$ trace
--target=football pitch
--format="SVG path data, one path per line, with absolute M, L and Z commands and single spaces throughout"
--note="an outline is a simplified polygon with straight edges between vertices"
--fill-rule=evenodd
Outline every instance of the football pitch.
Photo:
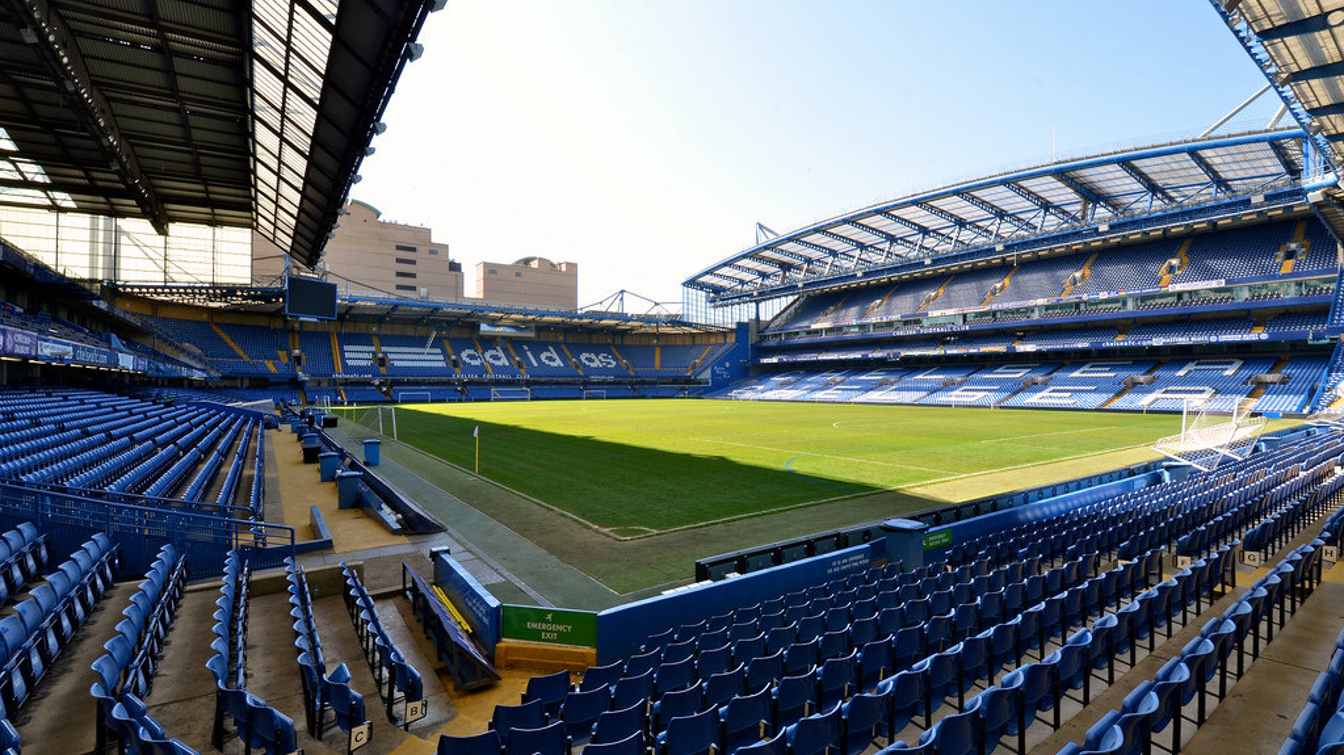
M 479 427 L 480 475 L 614 536 L 646 535 L 879 491 L 925 486 L 995 471 L 1008 475 L 1017 489 L 1034 485 L 1033 466 L 1151 444 L 1155 439 L 1180 431 L 1180 416 L 1118 413 L 690 400 L 481 402 L 477 403 L 405 404 L 396 407 L 398 440 L 469 471 L 475 467 L 475 430 Z M 360 424 L 377 423 L 372 410 L 350 409 L 341 413 Z

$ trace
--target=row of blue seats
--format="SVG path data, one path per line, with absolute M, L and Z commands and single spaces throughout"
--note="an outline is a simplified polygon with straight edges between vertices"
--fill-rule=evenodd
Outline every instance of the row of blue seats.
M 1243 549 L 1260 553 L 1262 559 L 1267 551 L 1274 550 L 1296 537 L 1307 524 L 1307 520 L 1303 517 L 1294 515 L 1295 511 L 1290 503 L 1272 512 L 1259 524 L 1249 530 L 1245 535 Z M 1317 505 L 1332 497 L 1344 487 L 1344 476 L 1334 475 L 1322 482 L 1318 482 L 1311 495 Z M 1330 468 L 1320 470 L 1328 474 L 1333 473 Z
M 1296 720 L 1289 738 L 1280 750 L 1280 755 L 1293 755 L 1315 752 L 1319 755 L 1339 755 L 1344 752 L 1344 701 L 1341 697 L 1341 690 L 1344 686 L 1344 630 L 1337 638 L 1327 669 L 1318 675 L 1309 692 L 1308 700 Z
M 356 572 L 342 561 L 340 565 L 345 581 L 343 595 L 347 610 L 354 625 L 367 661 L 378 684 L 379 695 L 383 702 L 388 721 L 406 728 L 426 715 L 427 706 L 421 674 L 405 658 L 382 625 L 371 597 Z
M 639 734 L 652 734 L 654 742 L 683 753 L 705 739 L 710 728 L 719 733 L 714 741 L 724 753 L 755 742 L 744 740 L 764 722 L 760 737 L 772 731 L 782 733 L 797 725 L 803 733 L 827 724 L 803 721 L 813 710 L 827 710 L 843 703 L 848 712 L 852 703 L 870 711 L 869 702 L 853 702 L 865 695 L 881 700 L 880 710 L 902 693 L 911 697 L 900 705 L 902 710 L 934 712 L 934 690 L 948 688 L 943 683 L 923 683 L 951 669 L 959 697 L 977 679 L 994 676 L 1005 665 L 1015 665 L 1029 647 L 1045 647 L 1037 616 L 1049 613 L 1044 603 L 1009 623 L 986 628 L 978 635 L 955 638 L 956 646 L 926 658 L 919 654 L 902 661 L 893 657 L 892 646 L 897 640 L 891 635 L 797 672 L 775 666 L 773 678 L 746 680 L 742 666 L 680 691 L 668 692 L 650 706 L 648 720 L 641 720 Z M 623 741 L 633 734 L 625 700 L 616 699 L 607 685 L 596 687 L 591 670 L 578 691 L 568 692 L 559 705 L 558 718 L 574 741 L 585 739 L 591 725 L 594 741 Z M 508 743 L 507 731 L 515 727 L 531 728 L 542 722 L 535 717 L 545 712 L 541 705 L 553 688 L 562 688 L 568 676 L 560 674 L 533 679 L 525 696 L 525 706 L 497 708 L 492 730 L 505 732 L 502 742 Z M 875 721 L 897 720 L 868 713 L 858 731 L 871 730 Z M 838 709 L 826 714 L 853 731 L 853 721 Z M 902 676 L 899 690 L 882 686 L 892 673 Z M 1015 628 L 1026 624 L 1020 643 Z M 795 751 L 801 746 L 791 737 L 786 737 Z M 533 707 L 531 718 L 521 713 Z M 872 737 L 853 739 L 855 745 Z M 943 662 L 949 658 L 956 662 L 950 667 Z M 647 707 L 641 699 L 634 707 Z
M 111 585 L 117 565 L 118 549 L 104 534 L 98 533 L 47 576 L 46 582 L 35 587 L 28 598 L 15 605 L 15 612 L 0 619 L 0 647 L 4 661 L 0 673 L 0 693 L 7 711 L 16 711 L 24 705 L 57 658 L 68 647 L 94 607 Z
M 29 482 L 50 483 L 67 478 L 93 463 L 103 461 L 112 454 L 148 440 L 151 433 L 164 422 L 175 422 L 189 415 L 191 410 L 160 408 L 136 413 L 117 413 L 90 427 L 54 433 L 52 428 L 43 427 L 46 433 L 33 440 L 11 446 L 4 455 L 7 460 L 0 470 L 5 476 L 17 476 Z
M 8 602 L 10 596 L 19 594 L 27 584 L 36 579 L 47 569 L 49 558 L 45 536 L 30 522 L 22 522 L 14 529 L 4 532 L 0 539 L 0 605 Z
M 264 457 L 262 453 L 262 442 L 266 433 L 255 422 L 247 429 L 247 434 L 240 442 L 214 502 L 223 516 L 235 517 L 235 502 L 239 485 L 245 470 L 246 451 L 252 438 L 256 439 L 256 446 L 258 453 L 255 457 L 253 469 L 255 477 L 264 479 Z M 259 518 L 261 513 L 260 506 L 249 501 L 250 516 L 254 519 Z
M 121 749 L 131 753 L 156 751 L 150 743 L 168 741 L 162 726 L 150 716 L 143 702 L 150 692 L 162 646 L 177 615 L 187 580 L 186 561 L 170 543 L 162 548 L 123 613 L 124 619 L 116 625 L 116 634 L 103 646 L 107 652 L 95 659 L 91 666 L 96 678 L 89 690 L 97 706 L 96 729 L 97 752 L 104 752 L 110 735 L 120 742 Z M 195 752 L 178 741 L 169 745 L 173 752 Z
M 212 731 L 212 744 L 216 750 L 223 750 L 226 718 L 232 720 L 235 733 L 247 749 L 260 749 L 271 755 L 278 753 L 294 753 L 297 749 L 297 735 L 292 719 L 246 690 L 246 643 L 251 567 L 237 551 L 230 551 L 226 558 L 223 578 L 214 616 L 212 654 L 206 665 L 216 683 L 216 701 Z
M 1090 576 L 1095 559 L 1088 558 L 991 590 L 995 581 L 961 583 L 928 597 L 896 603 L 897 592 L 883 592 L 872 598 L 782 624 L 789 617 L 783 612 L 765 615 L 760 621 L 733 625 L 758 634 L 731 642 L 732 636 L 724 631 L 709 632 L 631 657 L 622 665 L 589 668 L 579 691 L 608 683 L 616 692 L 616 704 L 647 693 L 654 701 L 668 691 L 685 687 L 698 678 L 713 687 L 737 665 L 745 667 L 746 688 L 755 690 L 761 681 L 805 673 L 811 667 L 859 650 L 865 651 L 860 675 L 870 676 L 880 669 L 905 668 L 926 655 L 999 623 L 1044 599 L 1047 584 L 1051 595 L 1058 595 L 1061 614 L 1075 615 L 1101 600 L 1100 580 L 1090 592 L 1077 590 Z M 531 679 L 527 693 L 555 706 L 566 691 L 555 676 Z M 1113 591 L 1116 581 L 1107 580 Z
M 207 489 L 217 476 L 220 469 L 224 464 L 226 455 L 241 434 L 246 441 L 247 435 L 242 435 L 250 430 L 250 424 L 241 416 L 230 423 L 216 444 L 205 452 L 204 459 L 181 495 L 184 500 L 196 502 L 202 499 Z M 241 463 L 235 452 L 234 463 Z M 150 495 L 162 495 L 162 493 L 150 492 Z
M 1309 692 L 1307 700 L 1280 752 L 1283 755 L 1303 755 L 1314 752 L 1335 755 L 1344 754 L 1344 712 L 1341 708 L 1340 690 L 1344 685 L 1344 632 L 1341 632 L 1335 643 L 1335 648 L 1326 669 L 1318 675 Z M 1333 513 L 1325 524 L 1319 541 L 1322 547 L 1329 546 L 1338 548 L 1344 538 L 1344 509 Z
M 1215 481 L 1203 476 L 1187 483 L 1166 486 L 1155 495 L 1151 493 L 1135 496 L 1128 503 L 1135 507 L 1142 507 L 1141 515 L 1147 517 L 1145 523 L 1152 523 L 1155 527 L 1157 517 L 1175 514 L 1177 526 L 1152 534 L 1147 540 L 1150 545 L 1157 541 L 1164 544 L 1207 525 L 1209 518 L 1223 515 L 1223 510 L 1212 505 L 1214 496 L 1219 487 L 1238 482 L 1234 479 L 1226 481 Z M 1218 566 L 1211 568 L 1207 562 L 1200 562 L 1196 571 L 1190 572 L 1191 577 L 1183 577 L 1192 587 L 1184 588 L 1179 604 L 1183 607 L 1190 604 L 1184 593 L 1184 589 L 1192 589 L 1203 595 L 1223 582 L 1231 567 L 1230 553 L 1224 541 L 1219 540 L 1218 544 L 1224 546 L 1215 557 Z M 1134 517 L 1122 511 L 1119 515 L 1104 514 L 1114 526 L 1108 527 L 1106 535 L 1112 539 L 1103 542 L 1116 542 L 1114 536 L 1127 530 L 1134 521 Z M 1192 488 L 1202 493 L 1194 505 L 1187 506 L 1176 503 L 1176 497 L 1184 493 L 1189 493 Z M 1267 463 L 1257 463 L 1260 469 L 1299 453 L 1302 449 L 1288 449 Z M 1097 511 L 1113 510 L 1118 507 L 1101 504 L 1085 511 L 1087 516 L 1096 516 Z M 1079 592 L 1080 602 L 1091 600 L 1084 592 Z M 731 629 L 731 624 L 743 622 L 725 621 L 723 629 Z M 1169 587 L 1158 591 L 1165 595 L 1169 593 Z M 1065 610 L 1062 598 L 1059 602 L 1061 612 Z M 1074 527 L 1067 520 L 1061 526 Z M 1165 618 L 1159 618 L 1160 625 L 1165 623 Z M 1138 542 L 1133 537 L 1125 542 Z M 1152 558 L 1156 560 L 1161 556 L 1155 553 Z M 1072 521 L 1077 521 L 1076 512 Z M 1061 533 L 1070 531 L 1062 528 Z M 1200 589 L 1201 584 L 1208 589 Z M 1098 585 L 1097 592 L 1103 589 Z M 1162 601 L 1169 605 L 1170 601 Z
M 1051 556 L 1057 555 L 1076 539 L 1085 536 L 1099 509 L 1117 512 L 1111 515 L 1129 521 L 1126 530 L 1137 534 L 1115 547 L 1121 558 L 1129 558 L 1148 549 L 1154 540 L 1166 543 L 1191 529 L 1193 515 L 1208 519 L 1222 510 L 1207 511 L 1209 506 L 1237 508 L 1250 501 L 1258 500 L 1279 481 L 1265 476 L 1265 470 L 1282 465 L 1280 473 L 1286 472 L 1294 460 L 1305 460 L 1311 467 L 1324 455 L 1337 454 L 1338 442 L 1335 438 L 1333 452 L 1329 447 L 1318 448 L 1308 441 L 1287 446 L 1240 463 L 1228 473 L 1218 469 L 1216 474 L 1197 474 L 1188 478 L 1120 495 L 1099 503 L 1061 512 L 980 537 L 953 549 L 949 559 L 955 564 L 974 558 L 988 558 L 999 561 L 1025 555 L 1024 551 Z
M 1166 662 L 1152 679 L 1142 683 L 1126 696 L 1120 709 L 1110 711 L 1089 728 L 1082 746 L 1072 742 L 1059 752 L 1063 755 L 1080 755 L 1085 752 L 1134 754 L 1146 752 L 1152 748 L 1152 735 L 1172 726 L 1170 751 L 1179 751 L 1184 723 L 1199 727 L 1207 720 L 1209 695 L 1220 701 L 1227 697 L 1230 676 L 1239 679 L 1245 672 L 1244 647 L 1248 636 L 1253 642 L 1252 659 L 1259 657 L 1261 623 L 1267 624 L 1266 642 L 1272 642 L 1275 625 L 1281 628 L 1320 582 L 1324 540 L 1319 539 L 1293 550 L 1245 593 L 1243 598 L 1203 626 L 1199 635 L 1186 644 L 1177 655 Z M 1313 752 L 1314 735 L 1307 726 L 1301 731 L 1295 729 L 1289 753 Z M 1292 515 L 1304 519 L 1312 518 L 1322 508 L 1322 501 L 1304 495 Z M 1193 716 L 1185 714 L 1184 707 L 1194 701 L 1196 706 Z M 1234 651 L 1237 659 L 1235 671 L 1229 667 Z M 1216 692 L 1210 685 L 1215 676 L 1219 676 Z M 1336 519 L 1327 528 L 1338 524 Z
M 1216 585 L 1221 583 L 1230 572 L 1231 566 L 1230 549 L 1224 544 L 1215 558 L 1217 562 L 1217 567 L 1208 567 L 1206 563 L 1199 563 L 1200 572 L 1194 573 L 1194 584 L 1206 584 L 1210 590 Z M 1181 600 L 1181 606 L 1189 605 L 1187 600 Z M 1201 581 L 1200 571 L 1204 575 Z M 1209 574 L 1216 575 L 1212 579 Z
M 370 731 L 363 696 L 350 686 L 351 675 L 347 665 L 342 662 L 328 673 L 324 651 L 313 612 L 311 597 L 305 572 L 291 557 L 284 559 L 293 626 L 296 636 L 294 644 L 298 654 L 297 660 L 301 674 L 308 731 L 314 738 L 322 739 L 329 727 L 325 714 L 329 711 L 333 714 L 332 724 L 347 734 L 348 749 L 353 750 L 357 745 L 368 741 Z
M 1129 667 L 1133 668 L 1135 647 L 1146 638 L 1151 652 L 1156 634 L 1163 629 L 1169 639 L 1177 615 L 1185 625 L 1192 604 L 1197 615 L 1206 599 L 1211 605 L 1216 598 L 1209 580 L 1210 591 L 1201 590 L 1198 576 L 1203 565 L 1197 561 L 1192 569 L 1181 570 L 1171 578 L 1139 594 L 1117 612 L 1103 614 L 1092 625 L 1069 636 L 1058 649 L 1035 662 L 1019 667 L 935 724 L 927 727 L 913 746 L 897 740 L 892 746 L 893 751 L 972 754 L 993 751 L 1004 736 L 1017 736 L 1016 751 L 1024 751 L 1027 728 L 1038 720 L 1057 730 L 1061 725 L 1061 703 L 1067 696 L 1086 706 L 1090 701 L 1093 675 L 1106 668 L 1106 680 L 1113 683 L 1116 658 L 1129 653 Z M 1049 719 L 1038 719 L 1038 712 L 1053 711 Z M 1071 697 L 1070 691 L 1082 690 L 1081 699 Z M 937 686 L 936 678 L 925 683 Z M 1225 551 L 1230 563 L 1231 548 Z M 891 680 L 894 688 L 900 677 Z

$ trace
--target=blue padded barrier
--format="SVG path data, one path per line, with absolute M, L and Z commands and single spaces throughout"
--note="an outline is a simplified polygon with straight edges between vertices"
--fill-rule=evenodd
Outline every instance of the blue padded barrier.
M 402 567 L 402 594 L 410 601 L 413 613 L 419 620 L 427 636 L 433 641 L 439 661 L 445 663 L 459 690 L 467 691 L 490 686 L 499 681 L 501 677 L 487 658 L 438 599 L 429 584 L 417 573 L 403 562 Z
M 501 637 L 501 602 L 496 598 L 458 562 L 450 556 L 447 547 L 430 551 L 434 569 L 433 581 L 448 597 L 470 625 L 487 656 L 493 660 L 495 647 Z

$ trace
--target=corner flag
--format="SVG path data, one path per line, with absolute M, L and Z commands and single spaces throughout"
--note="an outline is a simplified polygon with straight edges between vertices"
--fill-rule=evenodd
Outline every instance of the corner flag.
M 480 454 L 479 431 L 479 425 L 476 425 L 473 430 L 473 437 L 475 440 L 475 474 L 479 475 L 480 471 Z

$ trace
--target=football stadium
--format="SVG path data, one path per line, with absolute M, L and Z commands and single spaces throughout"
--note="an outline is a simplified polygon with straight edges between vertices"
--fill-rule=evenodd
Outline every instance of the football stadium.
M 285 2 L 15 0 L 0 4 L 0 754 L 375 753 L 458 755 L 762 755 L 1344 752 L 1344 252 L 1344 10 L 1325 0 L 1212 0 L 1204 21 L 1263 81 L 1255 94 L 1198 136 L 1149 141 L 922 186 L 853 210 L 815 206 L 812 223 L 781 233 L 757 222 L 755 243 L 705 266 L 651 253 L 638 260 L 680 281 L 676 307 L 622 291 L 580 307 L 578 264 L 532 254 L 467 270 L 440 233 L 394 220 L 355 194 L 375 148 L 399 137 L 386 121 L 400 82 L 426 53 L 425 28 L 444 21 L 446 0 Z M 1249 130 L 1226 125 L 1254 102 L 1274 108 L 1269 124 Z

